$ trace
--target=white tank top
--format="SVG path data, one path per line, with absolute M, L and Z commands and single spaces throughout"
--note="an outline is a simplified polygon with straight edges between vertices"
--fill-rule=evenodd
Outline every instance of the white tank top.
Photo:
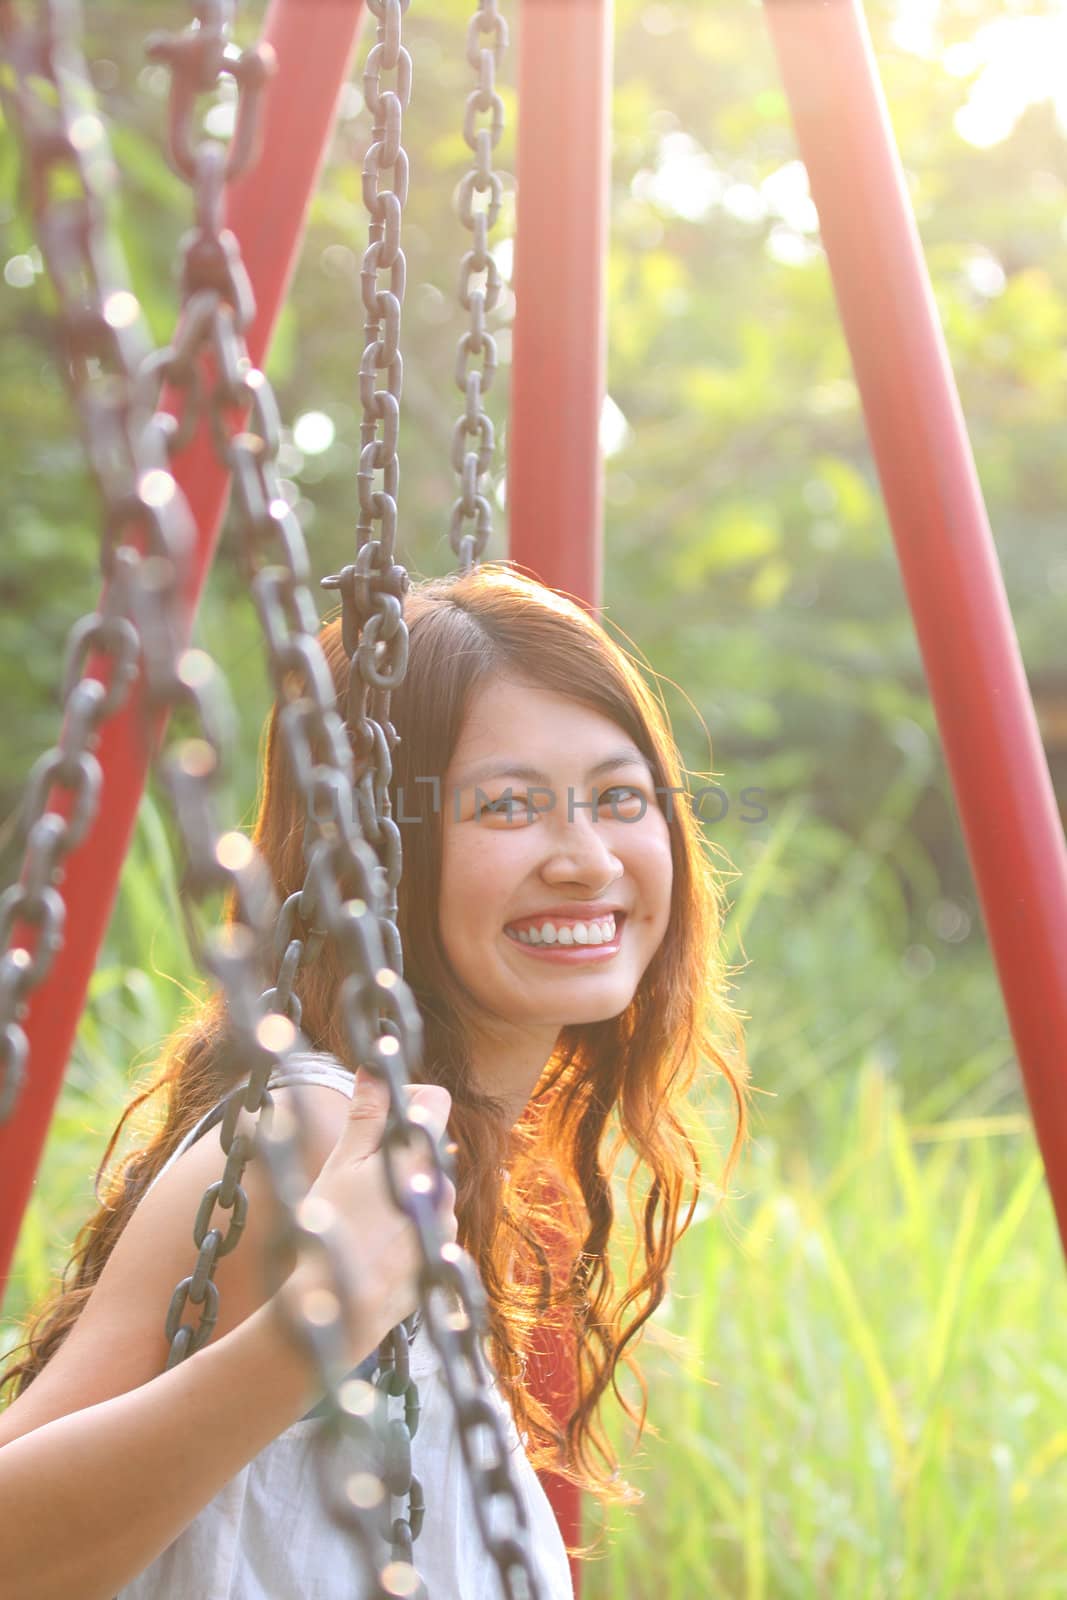
M 311 1412 L 272 1441 L 216 1495 L 151 1565 L 122 1590 L 117 1600 L 359 1600 L 369 1592 L 356 1542 L 336 1525 L 322 1503 L 311 1452 L 318 1423 Z M 423 1486 L 426 1508 L 423 1526 L 413 1546 L 414 1562 L 433 1600 L 490 1600 L 501 1592 L 496 1567 L 485 1550 L 476 1521 L 472 1491 L 439 1358 L 431 1341 L 417 1329 L 410 1345 L 409 1369 L 418 1386 L 421 1412 L 412 1446 L 412 1470 Z M 489 1396 L 503 1417 L 513 1474 L 526 1508 L 530 1536 L 528 1546 L 538 1564 L 544 1600 L 574 1600 L 569 1562 L 554 1513 L 520 1439 L 506 1399 L 494 1381 Z M 332 1087 L 352 1098 L 353 1075 L 329 1055 L 294 1055 L 269 1080 L 270 1089 L 305 1083 Z M 221 1121 L 225 1102 L 221 1102 L 185 1136 L 153 1183 L 202 1135 Z M 376 1352 L 354 1371 L 368 1378 L 376 1363 Z

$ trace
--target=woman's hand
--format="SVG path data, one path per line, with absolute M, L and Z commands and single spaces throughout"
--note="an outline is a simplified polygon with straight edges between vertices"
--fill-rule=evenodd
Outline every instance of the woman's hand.
M 394 1205 L 388 1186 L 381 1147 L 389 1102 L 387 1086 L 359 1069 L 349 1111 L 340 1134 L 303 1204 L 315 1199 L 326 1201 L 354 1293 L 348 1323 L 349 1359 L 354 1366 L 375 1348 L 388 1332 L 417 1308 L 417 1283 L 421 1260 L 416 1231 L 406 1215 Z M 414 1119 L 423 1123 L 436 1140 L 445 1134 L 451 1103 L 449 1091 L 438 1085 L 407 1085 L 406 1090 Z M 279 1293 L 291 1307 L 309 1292 L 331 1287 L 328 1267 L 318 1252 L 303 1257 Z M 437 1215 L 446 1241 L 456 1241 L 455 1185 L 446 1177 Z M 431 1168 L 417 1145 L 410 1153 L 399 1148 L 394 1157 L 402 1183 Z

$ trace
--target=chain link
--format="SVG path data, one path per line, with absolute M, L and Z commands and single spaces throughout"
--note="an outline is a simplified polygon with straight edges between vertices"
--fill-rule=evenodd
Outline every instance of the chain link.
M 497 0 L 481 0 L 467 27 L 466 56 L 478 80 L 466 103 L 463 130 L 464 139 L 475 155 L 475 165 L 462 177 L 455 196 L 459 221 L 473 233 L 472 247 L 461 258 L 458 286 L 458 302 L 471 321 L 458 343 L 454 382 L 465 398 L 465 409 L 453 428 L 450 461 L 460 480 L 460 494 L 453 505 L 448 539 L 464 574 L 477 565 L 492 535 L 492 507 L 481 481 L 492 467 L 495 445 L 493 425 L 483 406 L 483 396 L 490 391 L 497 366 L 497 345 L 486 326 L 486 316 L 497 306 L 502 288 L 500 269 L 489 248 L 489 233 L 498 219 L 503 193 L 502 179 L 492 166 L 492 152 L 499 143 L 505 124 L 504 104 L 494 85 L 496 72 L 508 43 L 508 25 L 497 9 Z M 475 196 L 486 196 L 485 205 L 476 205 Z M 474 531 L 464 531 L 464 524 L 474 522 Z M 482 42 L 480 35 L 492 35 L 488 43 Z M 479 125 L 478 118 L 488 116 L 488 123 Z M 480 356 L 482 367 L 470 365 Z

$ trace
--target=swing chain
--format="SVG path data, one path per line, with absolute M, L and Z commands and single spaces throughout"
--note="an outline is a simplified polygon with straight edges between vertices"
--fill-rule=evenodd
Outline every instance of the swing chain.
M 458 340 L 455 383 L 465 398 L 465 409 L 453 428 L 450 462 L 460 481 L 460 494 L 452 508 L 448 539 L 464 574 L 477 565 L 492 535 L 492 505 L 480 482 L 492 467 L 495 446 L 494 427 L 483 405 L 483 396 L 490 391 L 497 366 L 497 345 L 486 326 L 486 317 L 499 302 L 503 282 L 499 266 L 489 248 L 488 236 L 500 213 L 503 190 L 501 175 L 492 169 L 492 152 L 499 143 L 505 124 L 505 105 L 495 86 L 495 74 L 508 43 L 508 25 L 497 9 L 497 0 L 482 0 L 468 25 L 466 55 L 477 76 L 477 85 L 467 98 L 463 129 L 464 140 L 475 155 L 475 163 L 458 184 L 455 203 L 459 220 L 473 235 L 472 247 L 462 256 L 457 293 L 461 308 L 469 313 L 470 326 Z M 475 205 L 475 195 L 487 197 L 485 205 Z M 478 116 L 489 116 L 489 124 L 478 126 Z M 463 532 L 465 522 L 474 522 L 474 531 Z M 472 357 L 483 360 L 480 368 L 471 366 Z M 479 35 L 493 35 L 489 43 L 481 42 Z
M 372 221 L 361 269 L 361 297 L 366 316 L 358 383 L 363 411 L 358 486 L 357 559 L 322 585 L 341 591 L 343 644 L 350 660 L 359 657 L 361 673 L 351 675 L 346 721 L 356 758 L 355 787 L 361 830 L 377 851 L 382 871 L 387 923 L 384 934 L 390 967 L 402 974 L 402 952 L 395 928 L 402 859 L 400 831 L 391 814 L 389 787 L 398 735 L 388 716 L 388 692 L 405 674 L 407 658 L 407 630 L 402 621 L 402 600 L 410 584 L 406 569 L 395 560 L 399 474 L 398 443 L 403 371 L 399 332 L 406 285 L 406 258 L 400 243 L 402 219 L 409 189 L 409 161 L 402 144 L 402 118 L 412 92 L 412 60 L 402 41 L 402 20 L 411 0 L 367 0 L 379 26 L 363 72 L 363 99 L 373 118 L 373 132 L 362 165 L 362 196 Z M 393 87 L 383 87 L 383 75 L 396 73 Z M 382 487 L 375 490 L 375 472 L 382 471 Z M 391 174 L 390 187 L 381 187 L 383 174 Z M 376 387 L 380 370 L 385 372 L 384 387 Z M 388 273 L 387 288 L 378 285 L 382 273 Z
M 528 1514 L 513 1475 L 503 1419 L 488 1397 L 491 1378 L 481 1342 L 487 1326 L 487 1298 L 473 1262 L 458 1246 L 443 1240 L 437 1210 L 446 1168 L 436 1143 L 410 1113 L 403 1086 L 420 1072 L 423 1040 L 421 1016 L 405 981 L 396 922 L 399 834 L 389 812 L 389 757 L 397 738 L 389 719 L 391 693 L 406 673 L 408 633 L 402 610 L 407 576 L 394 560 L 399 470 L 397 447 L 402 366 L 399 333 L 405 270 L 399 232 L 408 185 L 408 161 L 401 142 L 402 112 L 411 97 L 411 60 L 401 42 L 401 21 L 409 0 L 367 0 L 379 26 L 364 76 L 364 99 L 375 120 L 363 170 L 363 194 L 370 221 L 361 279 L 366 341 L 360 368 L 362 422 L 357 561 L 326 584 L 341 590 L 343 642 L 350 661 L 345 718 L 356 751 L 358 819 L 367 839 L 396 838 L 396 856 L 386 862 L 383 915 L 375 919 L 367 903 L 341 891 L 349 840 L 344 837 L 321 857 L 317 906 L 339 950 L 359 950 L 340 989 L 339 1012 L 352 1057 L 387 1085 L 390 1103 L 381 1147 L 392 1201 L 413 1221 L 422 1257 L 418 1292 L 426 1331 L 441 1360 L 441 1369 L 455 1412 L 462 1455 L 474 1489 L 475 1516 L 485 1547 L 494 1560 L 505 1600 L 537 1600 L 541 1590 L 529 1546 Z M 468 58 L 481 73 L 480 110 L 493 109 L 493 51 L 474 52 L 478 21 L 468 32 Z M 429 1189 L 402 1182 L 396 1165 L 399 1151 L 423 1147 L 429 1167 Z M 379 1377 L 385 1389 L 418 1401 L 402 1364 L 392 1374 L 383 1360 Z M 493 141 L 491 130 L 477 137 L 484 167 Z M 381 89 L 381 72 L 396 69 L 396 90 Z M 485 224 L 476 226 L 475 255 L 485 255 Z M 378 189 L 382 169 L 393 170 L 394 190 Z M 482 30 L 492 24 L 496 6 L 482 6 Z M 386 388 L 375 390 L 375 373 L 385 368 Z M 389 289 L 377 289 L 378 273 L 389 271 Z M 384 471 L 383 489 L 373 490 L 375 470 Z M 497 31 L 497 55 L 504 48 L 506 29 Z M 504 1510 L 506 1526 L 502 1532 L 493 1510 Z M 404 1348 L 393 1339 L 400 1364 Z
M 84 92 L 85 70 L 68 37 L 66 8 L 57 0 L 45 0 L 33 25 L 18 22 L 10 6 L 0 11 L 0 38 L 4 59 L 0 93 L 6 118 L 21 138 L 26 194 L 40 248 L 57 297 L 56 326 L 61 367 L 76 407 L 88 463 L 103 505 L 102 567 L 110 579 L 100 609 L 81 618 L 69 633 L 60 699 L 64 719 L 58 744 L 38 759 L 29 776 L 19 823 L 24 855 L 18 878 L 0 901 L 0 1125 L 13 1114 L 28 1065 L 28 1039 L 22 1027 L 30 994 L 47 978 L 65 937 L 65 905 L 58 891 L 66 857 L 85 840 L 98 815 L 103 773 L 95 753 L 103 725 L 123 709 L 138 671 L 139 641 L 129 616 L 133 573 L 108 559 L 115 541 L 141 536 L 149 546 L 165 548 L 190 536 L 178 505 L 152 495 L 165 478 L 166 455 L 130 402 L 134 375 L 150 346 L 141 314 L 106 226 L 106 207 L 115 172 L 105 128 Z
M 186 855 L 182 899 L 194 953 L 223 989 L 227 1011 L 225 1076 L 249 1080 L 228 1096 L 219 1135 L 226 1162 L 222 1179 L 205 1190 L 193 1230 L 198 1256 L 194 1271 L 176 1286 L 167 1315 L 168 1369 L 204 1346 L 216 1325 L 219 1298 L 213 1277 L 218 1260 L 238 1244 L 248 1212 L 243 1172 L 256 1148 L 263 1152 L 280 1214 L 268 1246 L 268 1276 L 283 1328 L 313 1363 L 324 1394 L 315 1463 L 324 1501 L 355 1537 L 376 1600 L 389 1600 L 383 1571 L 384 1507 L 364 1492 L 388 1473 L 390 1432 L 373 1389 L 349 1375 L 342 1358 L 354 1287 L 338 1248 L 336 1224 L 308 1212 L 301 1118 L 277 1117 L 268 1085 L 298 1041 L 299 1002 L 291 990 L 302 956 L 322 945 L 314 877 L 279 915 L 269 873 L 245 834 L 220 834 L 214 812 L 230 738 L 221 675 L 203 652 L 180 652 L 163 595 L 174 572 L 160 572 L 160 603 L 139 613 L 151 705 L 192 715 L 193 731 L 161 766 Z M 197 95 L 211 90 L 205 62 L 215 62 L 219 79 L 235 56 L 228 38 L 234 7 L 196 5 L 186 34 L 153 40 L 152 53 L 175 75 L 171 106 L 172 166 L 191 176 L 197 224 L 183 239 L 183 312 L 173 343 L 145 365 L 139 390 L 143 404 L 167 381 L 184 394 L 184 413 L 167 434 L 171 452 L 188 441 L 205 415 L 216 453 L 233 478 L 243 568 L 266 636 L 284 739 L 307 804 L 306 846 L 315 865 L 340 816 L 351 821 L 351 758 L 321 647 L 302 531 L 273 473 L 281 429 L 272 390 L 249 357 L 244 337 L 256 308 L 236 240 L 223 226 L 224 190 L 241 161 L 207 138 L 191 146 L 188 120 Z M 313 1316 L 286 1296 L 286 1267 L 310 1252 L 325 1256 L 331 1314 L 323 1318 L 321 1295 Z M 351 840 L 346 885 L 360 887 L 373 905 L 375 856 L 357 836 Z M 220 932 L 203 937 L 193 921 L 192 904 L 219 893 L 229 896 L 229 920 Z M 327 1446 L 352 1447 L 338 1498 Z M 262 983 L 273 945 L 282 969 L 272 989 Z M 241 1112 L 259 1113 L 252 1136 L 237 1131 Z M 305 935 L 276 950 L 279 932 L 294 934 L 298 922 Z M 251 150 L 259 142 L 253 114 L 243 136 Z M 201 49 L 203 29 L 216 29 L 212 51 Z M 190 1304 L 200 1311 L 195 1328 L 181 1320 Z M 231 1213 L 225 1233 L 215 1220 L 217 1211 Z M 244 53 L 267 61 L 265 50 Z
M 261 95 L 276 65 L 273 49 L 262 43 L 240 52 L 229 41 L 236 10 L 236 0 L 192 0 L 193 23 L 179 34 L 154 34 L 145 42 L 148 59 L 166 66 L 171 74 L 167 157 L 176 174 L 192 184 L 197 181 L 198 145 L 196 130 L 196 103 L 200 94 L 214 90 L 227 78 L 237 86 L 237 108 L 223 176 L 228 184 L 246 172 L 257 161 Z
M 407 631 L 401 605 L 409 584 L 407 571 L 395 558 L 397 495 L 399 482 L 398 437 L 403 374 L 400 331 L 407 262 L 401 246 L 401 225 L 409 184 L 409 162 L 402 143 L 402 119 L 411 97 L 412 61 L 402 42 L 402 19 L 410 0 L 369 0 L 379 27 L 363 73 L 364 101 L 375 120 L 362 168 L 362 194 L 371 222 L 361 272 L 361 296 L 366 316 L 360 371 L 362 418 L 356 560 L 323 585 L 341 591 L 342 642 L 350 663 L 345 719 L 356 766 L 349 792 L 355 797 L 359 833 L 376 850 L 380 916 L 356 941 L 364 970 L 402 983 L 403 955 L 396 922 L 402 859 L 400 831 L 391 814 L 389 787 L 397 735 L 389 716 L 390 689 L 407 670 Z M 411 1562 L 412 1544 L 421 1527 L 424 1508 L 421 1485 L 411 1471 L 411 1444 L 419 1413 L 418 1388 L 407 1369 L 407 1339 L 403 1329 L 395 1329 L 380 1346 L 378 1384 L 386 1418 L 391 1394 L 404 1397 L 404 1416 L 388 1422 L 400 1454 L 386 1485 L 391 1494 L 407 1494 L 407 1512 L 392 1523 L 393 1557 L 411 1567 L 422 1595 L 426 1591 Z M 417 1067 L 421 1051 L 421 1020 L 410 997 L 396 996 L 407 1016 L 390 1017 L 388 1004 L 379 1011 L 354 975 L 347 980 L 346 1033 L 359 1042 L 355 1058 L 362 1061 L 382 1042 L 392 1043 L 402 1030 L 414 1041 L 407 1058 Z M 329 926 L 341 949 L 359 926 L 346 916 L 342 897 L 330 896 Z M 389 1128 L 411 1127 L 401 1086 L 406 1074 L 390 1084 Z M 401 1205 L 388 1152 L 389 1187 Z M 440 1169 L 433 1176 L 434 1194 L 441 1195 Z M 383 74 L 394 74 L 394 87 L 383 87 Z M 350 818 L 340 838 L 354 836 Z M 380 950 L 366 949 L 372 931 Z M 375 472 L 382 471 L 382 489 L 375 490 Z M 382 187 L 383 174 L 391 174 L 391 187 Z M 378 372 L 384 372 L 384 387 L 377 389 Z

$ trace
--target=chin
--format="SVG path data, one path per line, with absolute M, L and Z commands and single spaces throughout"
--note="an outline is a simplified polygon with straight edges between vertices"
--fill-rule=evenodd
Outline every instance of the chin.
M 576 1005 L 565 1012 L 559 1020 L 558 1026 L 578 1026 L 608 1021 L 620 1016 L 629 1008 L 633 998 L 632 994 L 628 997 L 613 1000 L 608 999 L 597 1002 L 591 998 L 583 1005 Z

